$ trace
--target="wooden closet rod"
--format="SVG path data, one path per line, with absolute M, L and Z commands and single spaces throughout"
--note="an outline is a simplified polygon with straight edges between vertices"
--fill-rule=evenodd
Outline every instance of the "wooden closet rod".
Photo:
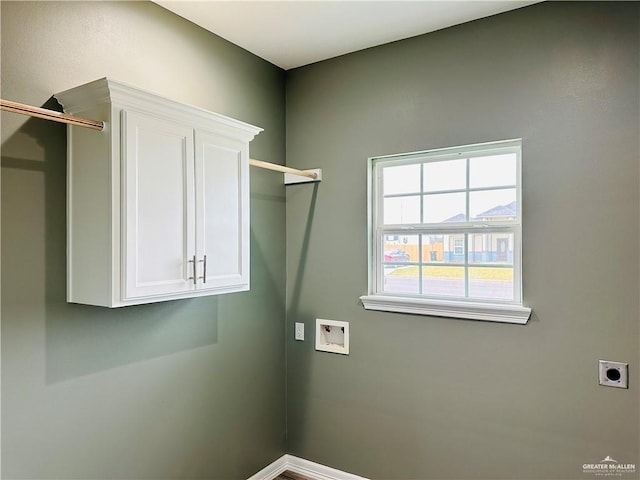
M 303 176 L 314 180 L 318 177 L 317 173 L 309 171 L 305 171 L 272 163 L 254 159 L 250 159 L 249 164 L 256 167 L 277 171 L 284 173 L 289 173 L 294 174 L 299 176 Z
M 104 129 L 104 122 L 92 120 L 38 107 L 36 107 L 7 100 L 0 99 L 0 109 L 11 112 L 44 119 L 83 127 L 101 131 Z M 285 173 L 289 173 L 314 179 L 317 179 L 317 173 L 300 170 L 254 159 L 249 160 L 250 165 L 261 168 L 268 169 Z
M 0 109 L 15 113 L 31 116 L 48 120 L 79 126 L 96 130 L 102 131 L 104 127 L 104 123 L 100 121 L 96 121 L 54 111 L 38 107 L 35 107 L 19 103 L 0 99 Z

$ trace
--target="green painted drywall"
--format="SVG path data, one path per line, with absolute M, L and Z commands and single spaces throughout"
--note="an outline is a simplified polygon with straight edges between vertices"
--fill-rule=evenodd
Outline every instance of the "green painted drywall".
M 324 168 L 322 184 L 292 186 L 287 189 L 287 330 L 283 338 L 285 237 L 284 192 L 277 174 L 252 170 L 252 290 L 248 293 L 112 310 L 65 304 L 65 127 L 2 112 L 2 478 L 245 478 L 284 452 L 284 337 L 287 345 L 288 453 L 377 478 L 583 478 L 582 465 L 610 457 L 638 464 L 638 7 L 630 4 L 547 3 L 298 69 L 287 74 L 287 153 L 290 166 Z M 524 166 L 524 292 L 535 315 L 525 327 L 364 311 L 357 298 L 366 291 L 366 158 L 370 156 L 523 136 Z M 2 18 L 1 97 L 42 106 L 53 93 L 105 75 L 266 128 L 251 145 L 252 156 L 280 162 L 284 156 L 284 74 L 274 67 L 148 2 L 38 3 L 0 2 Z M 313 352 L 311 330 L 316 316 L 351 321 L 352 344 L 350 357 Z M 598 388 L 594 376 L 598 357 L 631 363 L 631 390 Z M 307 323 L 307 342 L 292 341 L 292 322 Z
M 287 334 L 288 453 L 361 475 L 384 479 L 586 479 L 581 466 L 609 457 L 639 466 L 639 201 L 639 4 L 575 2 L 544 3 L 422 36 L 374 48 L 287 72 L 287 163 L 295 168 L 323 168 L 323 182 L 315 187 L 300 185 L 287 188 L 287 330 L 293 333 L 293 322 L 304 322 L 310 332 L 316 317 L 350 321 L 350 356 L 313 352 L 313 341 L 297 342 Z M 367 292 L 367 157 L 512 138 L 523 138 L 524 298 L 534 312 L 528 325 L 521 326 L 365 311 L 357 298 Z M 629 391 L 597 386 L 597 359 L 621 360 L 630 363 L 631 381 Z
M 2 112 L 2 478 L 96 479 L 163 478 L 244 479 L 285 453 L 284 277 L 285 201 L 281 176 L 258 170 L 251 171 L 251 292 L 114 309 L 65 304 L 65 222 L 66 126 Z M 105 76 L 265 128 L 250 146 L 253 157 L 276 162 L 284 161 L 284 76 L 283 71 L 149 2 L 2 2 L 1 97 L 37 106 L 59 107 L 50 98 L 54 93 Z

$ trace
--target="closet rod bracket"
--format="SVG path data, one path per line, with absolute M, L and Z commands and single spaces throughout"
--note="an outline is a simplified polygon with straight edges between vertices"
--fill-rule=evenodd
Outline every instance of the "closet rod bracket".
M 320 182 L 322 179 L 322 169 L 316 168 L 318 169 L 310 169 L 303 171 L 306 172 L 314 173 L 316 174 L 315 178 L 311 178 L 307 176 L 303 176 L 293 173 L 284 173 L 284 184 L 287 185 L 303 183 Z
M 285 185 L 300 183 L 319 182 L 322 178 L 322 173 L 320 169 L 301 170 L 277 164 L 254 159 L 249 159 L 249 164 L 252 166 L 277 171 L 284 173 L 284 181 Z

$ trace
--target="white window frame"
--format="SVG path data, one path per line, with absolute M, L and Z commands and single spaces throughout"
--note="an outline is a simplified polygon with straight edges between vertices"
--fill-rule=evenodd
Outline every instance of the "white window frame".
M 522 193 L 521 139 L 508 140 L 402 154 L 373 157 L 369 158 L 368 173 L 368 265 L 369 293 L 360 298 L 366 309 L 394 312 L 521 324 L 526 324 L 531 314 L 531 309 L 523 305 L 522 295 Z M 503 153 L 516 153 L 516 220 L 482 222 L 472 221 L 455 223 L 383 225 L 383 199 L 381 170 L 385 167 L 407 165 L 502 154 Z M 514 288 L 513 301 L 487 300 L 464 297 L 429 296 L 418 294 L 385 293 L 382 287 L 384 279 L 383 256 L 385 235 L 407 235 L 434 234 L 440 231 L 448 234 L 453 233 L 467 234 L 466 239 L 476 233 L 498 233 L 503 232 L 513 234 L 513 262 Z M 466 193 L 474 191 L 468 184 L 467 177 Z

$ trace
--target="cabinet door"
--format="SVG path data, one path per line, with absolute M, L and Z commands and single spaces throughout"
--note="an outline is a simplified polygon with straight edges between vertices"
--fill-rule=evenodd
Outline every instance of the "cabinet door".
M 186 292 L 195 288 L 193 277 L 194 265 L 190 261 L 195 253 L 194 222 L 194 173 L 193 130 L 189 127 L 133 111 L 122 111 L 123 151 L 122 248 L 123 296 L 125 300 L 153 296 L 163 296 Z
M 248 148 L 245 143 L 221 135 L 203 131 L 196 131 L 195 139 L 196 151 L 196 238 L 199 276 L 203 276 L 198 283 L 198 289 L 212 289 L 225 292 L 248 290 L 249 286 L 249 219 Z M 206 254 L 206 269 L 203 261 Z

